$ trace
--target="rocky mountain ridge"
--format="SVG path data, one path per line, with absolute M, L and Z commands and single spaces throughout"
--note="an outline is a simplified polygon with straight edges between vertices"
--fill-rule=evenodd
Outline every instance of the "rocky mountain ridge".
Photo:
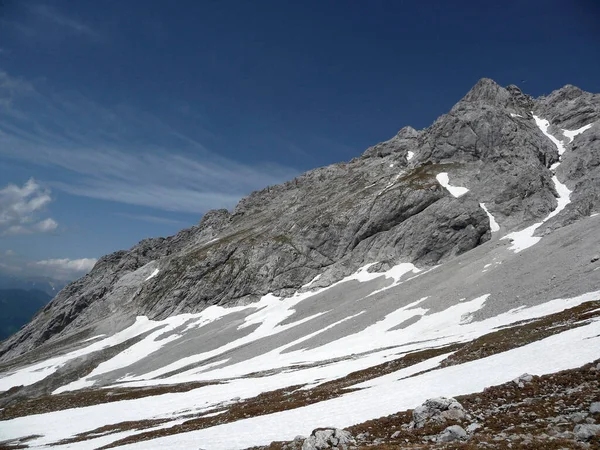
M 554 174 L 571 190 L 569 205 L 535 230 L 541 236 L 600 209 L 600 96 L 568 85 L 543 98 L 533 99 L 515 86 L 504 88 L 489 79 L 482 79 L 447 113 L 424 130 L 403 127 L 395 137 L 370 148 L 352 161 L 312 170 L 288 182 L 258 191 L 241 200 L 232 212 L 221 210 L 208 212 L 198 225 L 170 237 L 144 240 L 131 249 L 102 257 L 90 273 L 68 286 L 21 331 L 0 345 L 0 360 L 6 361 L 48 342 L 58 343 L 73 333 L 114 332 L 131 324 L 137 315 L 160 319 L 182 313 L 198 312 L 211 305 L 244 305 L 268 293 L 287 296 L 314 279 L 311 287 L 328 286 L 368 263 L 378 262 L 370 270 L 382 271 L 402 261 L 426 268 L 447 261 L 493 238 L 488 211 L 500 225 L 500 234 L 520 229 L 549 215 L 558 205 Z M 538 127 L 533 115 L 550 121 L 549 132 L 555 136 L 595 123 L 575 140 L 563 134 L 568 150 L 555 173 L 552 168 L 560 159 L 559 149 Z M 452 185 L 466 187 L 469 192 L 456 198 L 437 181 L 438 174 L 447 173 Z
M 596 448 L 600 439 L 597 410 L 600 351 L 600 156 L 599 96 L 568 86 L 535 100 L 513 86 L 503 88 L 484 78 L 449 112 L 423 131 L 404 126 L 394 138 L 373 146 L 352 161 L 316 169 L 283 184 L 250 194 L 232 211 L 209 211 L 198 225 L 167 238 L 146 239 L 131 249 L 102 257 L 88 275 L 65 288 L 32 322 L 0 346 L 0 447 L 15 448 L 147 449 L 336 448 Z

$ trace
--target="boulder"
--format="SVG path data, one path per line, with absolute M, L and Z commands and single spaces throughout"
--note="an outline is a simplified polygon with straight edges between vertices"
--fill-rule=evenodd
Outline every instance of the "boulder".
M 513 382 L 518 385 L 518 387 L 522 388 L 526 385 L 525 384 L 532 381 L 533 377 L 532 375 L 525 373 L 514 379 Z
M 334 449 L 345 450 L 351 447 L 348 446 L 355 444 L 355 440 L 349 432 L 341 429 L 333 428 L 318 429 L 315 429 L 311 434 L 304 442 L 302 446 L 302 450 L 311 450 Z
M 600 435 L 600 425 L 596 424 L 579 424 L 574 427 L 573 433 L 576 439 L 580 441 L 589 441 L 592 437 Z
M 446 428 L 443 432 L 438 435 L 437 440 L 439 442 L 454 442 L 459 440 L 463 440 L 467 439 L 467 433 L 461 426 L 453 425 Z
M 434 423 L 439 424 L 444 423 L 448 420 L 452 420 L 459 421 L 465 419 L 467 415 L 462 405 L 453 398 L 438 397 L 426 400 L 426 402 L 413 410 L 413 428 L 422 428 L 428 423 Z

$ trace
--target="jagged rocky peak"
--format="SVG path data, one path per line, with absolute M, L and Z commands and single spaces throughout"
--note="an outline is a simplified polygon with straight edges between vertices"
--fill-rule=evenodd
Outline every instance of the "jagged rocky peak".
M 583 90 L 576 86 L 568 84 L 563 87 L 559 89 L 554 91 L 550 96 L 556 101 L 561 101 L 565 100 L 569 101 L 574 100 L 580 97 L 586 93 Z
M 528 95 L 523 93 L 520 88 L 515 85 L 509 85 L 506 89 L 510 94 L 512 103 L 517 109 L 521 109 L 529 113 L 534 106 L 534 102 L 532 97 Z
M 396 153 L 404 158 L 406 158 L 409 151 L 413 150 L 417 143 L 416 141 L 420 135 L 420 132 L 410 126 L 405 126 L 393 137 L 390 139 L 368 148 L 360 158 L 386 157 L 394 153 Z
M 497 84 L 494 80 L 487 78 L 481 78 L 475 85 L 463 98 L 460 102 L 481 102 L 498 106 L 503 106 L 507 104 L 511 97 L 509 91 Z
M 506 87 L 502 87 L 493 80 L 488 78 L 482 78 L 476 84 L 453 109 L 464 109 L 465 104 L 475 104 L 479 107 L 483 105 L 500 108 L 508 108 L 519 113 L 524 113 L 528 114 L 534 106 L 533 98 L 523 93 L 520 88 L 515 85 L 510 85 Z
M 600 94 L 594 94 L 583 90 L 573 85 L 567 85 L 546 96 L 542 96 L 536 100 L 535 110 L 536 114 L 548 120 L 558 129 L 563 128 L 570 130 L 574 130 L 600 119 Z
M 415 139 L 419 137 L 419 131 L 410 126 L 405 126 L 396 134 L 397 138 L 402 139 Z

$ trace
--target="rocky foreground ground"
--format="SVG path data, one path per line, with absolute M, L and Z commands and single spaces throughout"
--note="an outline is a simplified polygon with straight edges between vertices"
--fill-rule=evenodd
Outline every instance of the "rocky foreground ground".
M 600 360 L 579 368 L 540 377 L 525 374 L 511 382 L 489 388 L 480 393 L 454 398 L 436 398 L 428 400 L 420 407 L 363 423 L 344 430 L 329 428 L 317 429 L 308 437 L 299 437 L 291 442 L 275 442 L 265 447 L 258 447 L 251 450 L 265 450 L 376 449 L 543 449 L 600 449 Z

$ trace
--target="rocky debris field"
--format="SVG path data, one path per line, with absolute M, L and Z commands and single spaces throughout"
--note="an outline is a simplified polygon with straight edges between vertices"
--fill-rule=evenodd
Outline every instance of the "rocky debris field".
M 385 417 L 370 421 L 342 430 L 331 428 L 316 429 L 308 438 L 299 436 L 292 442 L 275 442 L 265 447 L 258 447 L 251 450 L 282 450 L 361 449 L 365 448 L 382 449 L 523 449 L 600 449 L 600 360 L 582 367 L 540 377 L 524 374 L 511 382 L 488 388 L 480 393 L 454 398 L 432 398 L 413 410 L 404 411 Z

